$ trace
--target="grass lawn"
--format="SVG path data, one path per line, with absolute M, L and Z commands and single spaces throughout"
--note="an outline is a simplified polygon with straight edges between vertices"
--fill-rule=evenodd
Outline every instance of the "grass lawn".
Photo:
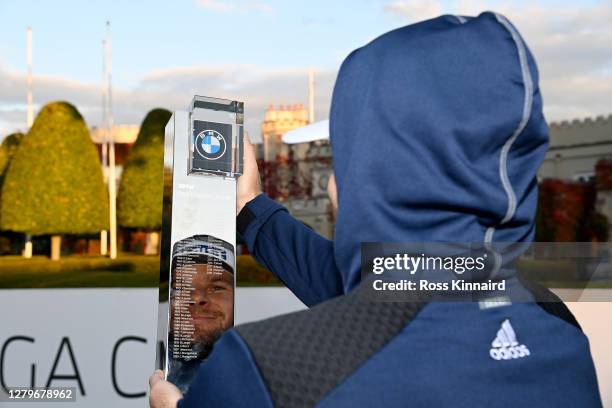
M 108 258 L 94 255 L 76 255 L 64 256 L 57 262 L 43 256 L 36 256 L 30 259 L 25 259 L 20 256 L 0 256 L 0 289 L 19 288 L 71 288 L 146 287 L 157 288 L 159 280 L 159 257 L 140 255 L 129 253 L 120 253 L 117 259 L 112 260 Z M 574 268 L 563 262 L 556 261 L 526 260 L 519 264 L 520 270 L 528 276 L 550 288 L 612 288 L 612 279 L 599 279 L 590 281 L 581 281 L 571 277 Z M 237 258 L 238 267 L 237 286 L 245 287 L 283 286 L 281 282 L 268 271 L 255 262 L 251 256 L 242 255 Z
M 159 257 L 128 254 L 119 254 L 118 258 L 114 260 L 105 257 L 84 255 L 63 256 L 59 261 L 52 261 L 48 258 L 41 256 L 25 259 L 19 256 L 6 256 L 0 257 L 0 288 L 60 288 L 83 287 L 157 287 L 159 276 Z
M 43 256 L 36 256 L 30 259 L 25 259 L 20 256 L 0 256 L 0 289 L 37 288 L 98 288 L 121 287 L 148 287 L 157 288 L 159 283 L 159 257 L 139 255 L 128 253 L 120 253 L 115 261 L 103 256 L 90 255 L 76 255 L 64 256 L 58 261 L 52 261 L 48 258 Z M 245 287 L 284 286 L 271 273 L 256 263 L 254 259 L 247 255 L 242 255 L 237 257 L 238 269 L 238 279 L 237 286 Z

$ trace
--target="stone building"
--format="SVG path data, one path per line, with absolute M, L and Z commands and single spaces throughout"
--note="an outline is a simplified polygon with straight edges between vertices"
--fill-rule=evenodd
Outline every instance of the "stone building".
M 589 179 L 595 177 L 595 166 L 599 160 L 612 157 L 612 114 L 606 117 L 600 116 L 594 119 L 588 118 L 581 120 L 554 122 L 550 123 L 550 146 L 538 174 L 541 179 L 548 178 L 577 181 Z
M 282 142 L 282 137 L 287 131 L 308 125 L 309 123 L 307 110 L 302 104 L 296 105 L 281 106 L 277 109 L 272 105 L 268 106 L 261 129 L 262 133 L 261 158 L 266 162 L 283 161 L 289 159 L 290 147 Z
M 612 184 L 610 180 L 612 176 L 612 114 L 606 117 L 601 116 L 579 120 L 556 122 L 550 123 L 550 146 L 538 174 L 540 180 L 549 179 L 554 179 L 577 183 L 596 181 L 596 192 L 595 209 L 607 217 L 610 227 L 612 227 Z
M 331 149 L 328 141 L 323 141 L 288 145 L 282 142 L 282 136 L 286 132 L 309 124 L 307 109 L 302 105 L 291 105 L 286 107 L 281 105 L 277 110 L 273 105 L 269 107 L 265 114 L 265 118 L 262 124 L 262 142 L 258 149 L 258 157 L 263 180 L 263 186 L 266 193 L 286 206 L 292 215 L 327 238 L 331 238 L 333 234 L 333 222 L 331 214 L 331 205 L 326 192 L 327 183 L 331 172 Z

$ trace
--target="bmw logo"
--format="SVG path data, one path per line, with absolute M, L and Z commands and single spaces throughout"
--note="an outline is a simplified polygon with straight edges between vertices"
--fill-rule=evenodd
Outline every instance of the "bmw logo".
M 223 136 L 218 132 L 214 130 L 204 130 L 197 135 L 195 142 L 195 146 L 198 153 L 204 158 L 210 160 L 216 160 L 224 155 L 226 148 L 226 142 Z

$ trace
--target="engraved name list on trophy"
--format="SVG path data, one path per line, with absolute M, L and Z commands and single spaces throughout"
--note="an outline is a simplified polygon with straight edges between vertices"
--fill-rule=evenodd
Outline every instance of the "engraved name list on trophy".
M 234 323 L 235 259 L 235 218 L 236 180 L 242 170 L 243 102 L 196 96 L 187 111 L 175 111 L 166 127 L 164 161 L 164 196 L 160 269 L 160 292 L 157 365 L 165 371 L 167 379 L 186 392 L 201 362 L 206 359 L 215 341 Z

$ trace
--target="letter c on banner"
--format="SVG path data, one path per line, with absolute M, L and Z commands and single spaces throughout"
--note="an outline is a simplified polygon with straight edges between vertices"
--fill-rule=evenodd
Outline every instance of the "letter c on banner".
M 129 393 L 122 391 L 119 387 L 117 382 L 116 371 L 116 359 L 118 350 L 121 344 L 128 341 L 137 341 L 143 343 L 147 343 L 147 340 L 145 338 L 133 336 L 127 336 L 119 339 L 116 343 L 113 349 L 112 355 L 111 370 L 111 374 L 113 386 L 116 392 L 121 396 L 125 398 L 140 398 L 146 396 L 146 391 L 141 392 L 137 393 Z

